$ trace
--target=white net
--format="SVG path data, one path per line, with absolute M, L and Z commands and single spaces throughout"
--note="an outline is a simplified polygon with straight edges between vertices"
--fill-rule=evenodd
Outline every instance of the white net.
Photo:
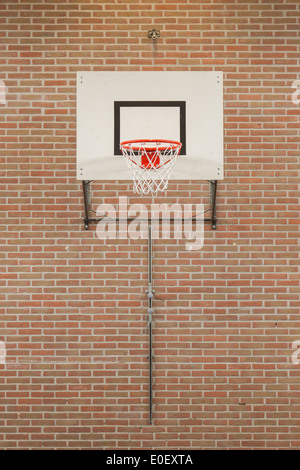
M 166 191 L 171 171 L 175 163 L 182 146 L 181 142 L 162 140 L 135 140 L 123 142 L 120 145 L 123 155 L 130 170 L 134 183 L 134 192 L 140 194 L 146 195 L 150 193 L 155 196 L 160 191 Z

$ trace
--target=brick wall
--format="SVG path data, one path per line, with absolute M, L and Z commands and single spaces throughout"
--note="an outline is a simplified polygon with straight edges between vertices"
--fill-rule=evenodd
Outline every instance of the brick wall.
M 299 79 L 299 31 L 300 9 L 298 0 L 213 0 L 209 1 L 83 0 L 3 0 L 0 5 L 0 78 L 7 86 L 7 105 L 0 105 L 0 216 L 0 340 L 6 345 L 7 365 L 0 365 L 0 448 L 120 448 L 194 449 L 246 448 L 300 448 L 300 366 L 291 363 L 293 341 L 300 339 L 299 290 L 299 107 L 291 102 L 293 80 Z M 85 232 L 82 221 L 83 203 L 80 182 L 75 179 L 76 133 L 76 71 L 101 70 L 153 70 L 224 70 L 225 180 L 220 184 L 218 198 L 218 231 L 206 227 L 204 249 L 187 253 L 184 240 L 156 240 L 154 247 L 154 282 L 156 290 L 154 340 L 154 425 L 148 425 L 148 406 L 147 257 L 147 241 L 117 240 L 99 241 L 94 227 Z M 206 183 L 188 184 L 171 185 L 163 200 L 170 202 L 198 202 Z M 130 185 L 95 184 L 95 203 L 116 202 L 120 192 L 135 202 Z M 154 49 L 146 31 L 155 27 L 162 32 Z

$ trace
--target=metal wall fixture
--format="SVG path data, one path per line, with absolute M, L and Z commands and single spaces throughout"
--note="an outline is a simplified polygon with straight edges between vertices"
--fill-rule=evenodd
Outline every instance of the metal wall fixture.
M 103 220 L 104 216 L 96 217 L 90 217 L 91 207 L 91 190 L 92 180 L 83 180 L 82 182 L 84 202 L 84 212 L 85 216 L 83 220 L 85 229 L 88 230 L 90 223 L 95 223 L 99 222 Z M 216 231 L 217 225 L 216 209 L 217 191 L 217 180 L 209 180 L 210 207 L 211 217 L 203 218 L 204 223 L 211 223 L 211 228 Z M 196 221 L 197 215 L 193 215 L 192 219 Z M 133 217 L 126 220 L 130 221 L 136 219 Z M 175 221 L 171 217 L 170 222 Z M 118 217 L 115 221 L 119 222 Z M 150 217 L 149 222 L 152 221 Z
M 145 293 L 146 293 L 148 300 L 148 323 L 147 325 L 149 334 L 148 355 L 148 359 L 149 363 L 148 367 L 149 381 L 149 423 L 152 424 L 153 420 L 153 367 L 155 358 L 153 354 L 153 322 L 155 297 L 155 293 L 153 279 L 153 240 L 151 222 L 152 222 L 151 218 L 148 218 L 149 227 L 148 234 L 148 288 Z M 91 207 L 91 202 L 92 196 L 91 187 L 92 181 L 86 180 L 82 182 L 83 186 L 84 208 L 84 218 L 83 220 L 85 229 L 88 230 L 90 223 L 100 222 L 106 216 L 94 217 L 90 217 Z M 209 180 L 210 206 L 211 217 L 207 218 L 203 218 L 203 222 L 209 222 L 213 230 L 216 230 L 217 221 L 216 214 L 217 182 L 217 180 Z M 129 222 L 135 219 L 134 217 L 129 217 L 125 219 L 116 218 L 117 223 L 126 221 Z M 175 222 L 180 219 L 170 218 L 168 222 Z M 197 215 L 190 217 L 194 220 L 197 220 Z M 161 218 L 156 221 L 161 222 L 165 219 Z
M 148 297 L 148 319 L 149 341 L 149 349 L 148 354 L 149 368 L 148 373 L 149 371 L 149 423 L 152 424 L 152 409 L 153 397 L 152 399 L 153 391 L 153 376 L 152 372 L 153 366 L 153 360 L 154 358 L 152 348 L 152 319 L 154 310 L 153 309 L 153 303 L 155 291 L 153 290 L 152 269 L 152 228 L 149 224 L 148 235 L 148 289 L 146 293 Z
M 160 39 L 160 31 L 155 29 L 153 29 L 148 31 L 148 38 L 154 40 L 158 39 L 159 37 Z

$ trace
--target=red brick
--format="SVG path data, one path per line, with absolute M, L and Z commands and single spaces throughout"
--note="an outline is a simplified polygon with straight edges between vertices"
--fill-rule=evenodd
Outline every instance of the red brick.
M 8 106 L 0 106 L 1 151 L 0 240 L 0 341 L 6 342 L 8 365 L 0 365 L 0 448 L 101 449 L 155 448 L 168 449 L 289 449 L 299 447 L 299 431 L 296 423 L 299 413 L 298 383 L 299 367 L 291 362 L 293 341 L 300 340 L 299 331 L 299 107 L 291 103 L 292 83 L 298 79 L 299 33 L 299 11 L 295 0 L 211 2 L 189 2 L 137 0 L 124 1 L 18 2 L 11 0 L 0 4 L 2 31 L 0 73 L 8 88 Z M 154 249 L 155 321 L 153 334 L 154 350 L 154 426 L 148 424 L 147 249 L 146 239 L 132 243 L 125 240 L 99 241 L 93 226 L 87 233 L 82 225 L 83 205 L 80 183 L 75 179 L 76 131 L 76 70 L 222 70 L 224 74 L 225 181 L 219 183 L 217 213 L 219 219 L 217 232 L 206 227 L 204 248 L 199 252 L 186 253 L 184 240 L 156 240 Z M 161 201 L 197 202 L 208 192 L 205 182 L 172 184 Z M 116 202 L 120 191 L 129 195 L 132 202 L 137 202 L 128 183 L 95 184 L 99 204 L 104 199 Z M 162 31 L 154 55 L 146 32 L 154 26 Z

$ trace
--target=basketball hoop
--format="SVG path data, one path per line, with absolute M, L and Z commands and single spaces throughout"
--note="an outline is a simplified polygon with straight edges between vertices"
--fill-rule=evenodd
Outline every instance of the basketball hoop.
M 180 142 L 169 140 L 143 139 L 145 140 L 135 140 L 125 141 L 120 144 L 122 153 L 130 170 L 134 183 L 134 192 L 140 194 L 146 195 L 150 193 L 155 196 L 158 191 L 163 191 L 167 189 L 169 179 L 171 171 L 180 152 L 182 145 Z

